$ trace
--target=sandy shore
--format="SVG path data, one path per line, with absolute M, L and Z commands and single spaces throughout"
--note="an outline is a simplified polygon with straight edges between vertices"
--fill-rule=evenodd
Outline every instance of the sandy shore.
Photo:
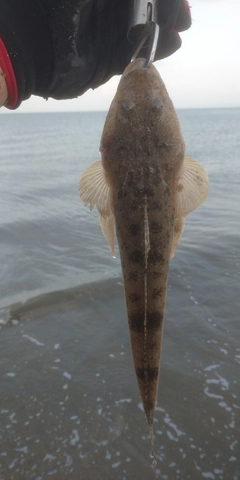
M 116 280 L 110 283 L 90 285 L 70 292 L 64 292 L 40 298 L 12 310 L 12 317 L 19 320 L 0 329 L 0 366 L 1 372 L 0 395 L 1 446 L 0 459 L 0 480 L 44 480 L 49 477 L 54 479 L 80 480 L 125 479 L 150 480 L 155 478 L 149 457 L 150 445 L 147 426 L 141 406 L 132 364 L 122 287 Z M 185 294 L 181 294 L 180 316 L 184 317 L 188 311 L 192 327 L 188 323 L 183 327 L 174 319 L 175 308 L 171 301 L 177 294 L 173 287 L 169 295 L 169 307 L 167 311 L 159 397 L 155 426 L 157 461 L 157 478 L 173 480 L 202 479 L 204 472 L 214 475 L 205 478 L 232 480 L 239 479 L 240 472 L 237 442 L 239 438 L 239 411 L 232 405 L 238 405 L 239 384 L 233 380 L 239 377 L 239 365 L 231 363 L 232 382 L 224 383 L 224 364 L 221 356 L 216 357 L 215 344 L 209 344 L 209 359 L 202 356 L 201 343 L 204 337 L 194 338 L 195 307 L 187 306 Z M 201 327 L 207 329 L 207 320 Z

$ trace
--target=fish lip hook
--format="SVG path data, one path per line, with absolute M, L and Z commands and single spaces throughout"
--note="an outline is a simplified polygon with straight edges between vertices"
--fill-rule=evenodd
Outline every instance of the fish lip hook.
M 174 0 L 172 9 L 166 22 L 161 29 L 161 32 L 158 22 L 158 17 L 157 4 L 156 0 L 132 0 L 132 8 L 127 37 L 131 43 L 135 43 L 139 42 L 135 52 L 132 57 L 131 61 L 135 60 L 143 48 L 147 51 L 145 53 L 141 52 L 141 57 L 146 58 L 143 67 L 145 68 L 149 67 L 153 62 L 155 58 L 158 43 L 160 35 L 160 33 L 165 33 L 173 29 L 180 10 L 180 0 Z
M 144 68 L 145 68 L 149 67 L 151 63 L 153 63 L 155 56 L 159 37 L 160 29 L 158 23 L 156 22 L 157 18 L 157 12 L 155 6 L 155 0 L 150 1 L 152 2 L 148 2 L 147 7 L 147 22 L 149 22 L 150 34 L 148 49 L 148 53 L 146 58 L 146 62 L 144 64 Z
M 149 37 L 148 49 L 148 52 L 143 65 L 143 68 L 148 68 L 153 62 L 155 57 L 157 45 L 158 43 L 159 34 L 160 28 L 159 30 L 159 25 L 154 22 L 150 22 L 150 34 L 145 35 L 143 39 L 141 41 L 131 60 L 132 61 L 133 61 L 137 58 L 139 53 L 144 46 L 144 45 Z
M 150 34 L 149 44 L 148 49 L 148 54 L 146 58 L 146 60 L 144 64 L 144 68 L 148 68 L 153 62 L 155 58 L 158 41 L 160 29 L 158 24 L 154 22 L 150 22 L 150 27 L 152 31 Z
M 128 38 L 130 42 L 139 43 L 135 51 L 131 60 L 132 61 L 136 59 L 143 47 L 146 50 L 144 55 L 142 52 L 140 56 L 146 58 L 142 68 L 147 68 L 154 61 L 159 37 L 160 30 L 157 21 L 157 17 L 156 0 L 133 0 L 133 5 L 132 12 L 130 20 L 130 24 L 128 32 Z

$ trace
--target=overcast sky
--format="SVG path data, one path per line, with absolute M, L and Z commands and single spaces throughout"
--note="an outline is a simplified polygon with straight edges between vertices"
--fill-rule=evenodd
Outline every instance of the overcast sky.
M 193 24 L 189 31 L 181 33 L 182 43 L 182 48 L 169 58 L 155 63 L 165 83 L 176 108 L 229 107 L 240 107 L 240 0 L 190 0 Z M 107 110 L 116 90 L 120 77 L 114 77 L 106 84 L 94 91 L 89 91 L 77 99 L 65 101 L 57 101 L 50 99 L 46 101 L 38 97 L 33 97 L 23 103 L 17 112 L 49 111 L 70 111 Z

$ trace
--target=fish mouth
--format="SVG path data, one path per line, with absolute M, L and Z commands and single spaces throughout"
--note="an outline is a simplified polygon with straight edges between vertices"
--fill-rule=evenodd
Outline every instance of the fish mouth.
M 155 65 L 151 64 L 147 67 L 145 66 L 146 62 L 146 59 L 141 57 L 134 60 L 127 66 L 122 75 L 122 78 L 126 77 L 129 74 L 134 71 L 139 70 L 145 70 L 154 73 L 159 77 L 160 76 L 158 70 L 153 66 Z

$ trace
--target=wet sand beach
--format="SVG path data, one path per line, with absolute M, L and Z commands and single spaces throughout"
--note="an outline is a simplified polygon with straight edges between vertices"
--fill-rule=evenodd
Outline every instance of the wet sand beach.
M 131 357 L 121 279 L 88 285 L 84 287 L 37 298 L 26 304 L 12 309 L 10 321 L 1 330 L 0 340 L 1 358 L 0 413 L 1 417 L 1 435 L 0 480 L 41 479 L 49 478 L 78 480 L 123 479 L 137 478 L 141 480 L 155 478 L 151 466 L 148 428 L 141 405 Z M 236 480 L 240 478 L 240 470 L 238 450 L 240 425 L 239 382 L 240 349 L 234 334 L 226 331 L 226 341 L 223 345 L 217 333 L 215 319 L 209 317 L 211 307 L 201 307 L 189 299 L 189 292 L 182 283 L 181 299 L 177 292 L 180 280 L 170 286 L 166 319 L 158 405 L 154 424 L 157 464 L 157 478 L 170 479 L 191 479 L 210 478 Z M 200 319 L 201 325 L 196 338 L 194 323 Z M 235 352 L 228 349 L 229 339 L 235 347 Z M 181 318 L 189 319 L 184 326 L 180 323 Z M 13 317 L 20 322 L 14 326 Z

